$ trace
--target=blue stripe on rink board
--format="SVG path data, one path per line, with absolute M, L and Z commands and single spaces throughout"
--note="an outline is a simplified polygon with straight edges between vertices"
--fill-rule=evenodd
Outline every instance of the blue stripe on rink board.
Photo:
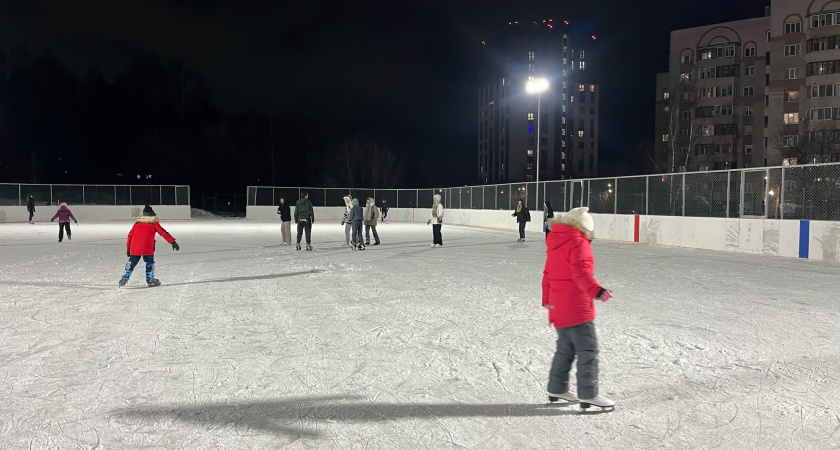
M 809 242 L 810 220 L 800 220 L 799 247 L 799 258 L 809 258 Z

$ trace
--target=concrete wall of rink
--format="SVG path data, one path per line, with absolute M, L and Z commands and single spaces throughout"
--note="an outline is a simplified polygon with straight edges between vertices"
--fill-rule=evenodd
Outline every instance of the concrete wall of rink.
M 145 205 L 124 205 L 120 206 L 102 205 L 79 205 L 67 204 L 78 221 L 90 222 L 95 221 L 133 221 L 136 217 L 141 215 Z M 161 220 L 191 220 L 191 207 L 187 205 L 150 205 Z M 15 222 L 27 222 L 29 217 L 26 206 L 0 206 L 0 223 Z M 33 221 L 39 222 L 48 222 L 58 210 L 58 205 L 52 206 L 43 206 L 37 205 Z
M 593 214 L 596 238 L 653 245 L 662 245 L 731 252 L 759 254 L 840 262 L 840 222 L 799 220 L 752 219 Z M 509 210 L 460 210 L 446 209 L 444 224 L 511 230 L 517 230 L 517 225 Z M 430 215 L 430 209 L 390 208 L 387 221 L 425 223 Z M 274 206 L 247 206 L 247 219 L 280 221 Z M 316 223 L 326 220 L 340 222 L 344 211 L 343 207 L 316 207 Z M 542 213 L 537 211 L 532 213 L 532 221 L 527 224 L 526 232 L 542 232 Z

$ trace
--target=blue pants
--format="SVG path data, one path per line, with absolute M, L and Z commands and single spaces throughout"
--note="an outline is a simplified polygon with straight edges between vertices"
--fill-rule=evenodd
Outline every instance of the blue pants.
M 150 279 L 154 278 L 154 255 L 147 255 L 143 256 L 137 255 L 132 255 L 129 257 L 129 261 L 126 265 L 125 270 L 123 276 L 130 277 L 135 267 L 142 258 L 145 263 L 146 273 L 146 278 Z

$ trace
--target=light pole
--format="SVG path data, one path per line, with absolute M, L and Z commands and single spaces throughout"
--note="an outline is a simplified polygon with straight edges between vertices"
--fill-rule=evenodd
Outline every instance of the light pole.
M 541 107 L 541 93 L 545 91 L 549 88 L 549 81 L 545 78 L 538 78 L 536 79 L 528 80 L 526 84 L 526 92 L 530 94 L 537 94 L 538 98 L 536 144 L 536 200 L 535 207 L 539 209 L 539 185 L 540 145 L 540 129 Z

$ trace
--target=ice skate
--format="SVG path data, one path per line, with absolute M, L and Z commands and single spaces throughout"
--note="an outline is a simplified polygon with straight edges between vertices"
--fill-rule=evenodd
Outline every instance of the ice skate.
M 358 246 L 358 250 L 365 250 L 365 246 L 361 244 Z
M 581 409 L 587 409 L 592 406 L 596 406 L 601 408 L 610 410 L 614 409 L 615 402 L 605 397 L 599 395 L 595 397 L 588 399 L 580 399 L 580 405 Z
M 301 250 L 301 246 L 300 243 L 297 243 L 296 246 L 296 250 L 299 251 Z
M 307 242 L 306 247 L 306 251 L 312 251 L 313 249 L 313 247 L 309 244 Z
M 522 238 L 520 238 L 516 240 L 518 241 L 516 242 L 522 242 L 526 239 Z
M 129 276 L 122 276 L 119 281 L 119 286 L 122 287 L 129 281 Z
M 160 286 L 161 284 L 159 280 L 155 278 L 148 278 L 147 281 L 147 285 L 150 287 Z
M 567 391 L 563 393 L 559 394 L 553 394 L 549 392 L 548 397 L 549 402 L 552 403 L 559 402 L 559 404 L 572 403 L 576 403 L 580 401 L 578 397 L 573 393 Z

